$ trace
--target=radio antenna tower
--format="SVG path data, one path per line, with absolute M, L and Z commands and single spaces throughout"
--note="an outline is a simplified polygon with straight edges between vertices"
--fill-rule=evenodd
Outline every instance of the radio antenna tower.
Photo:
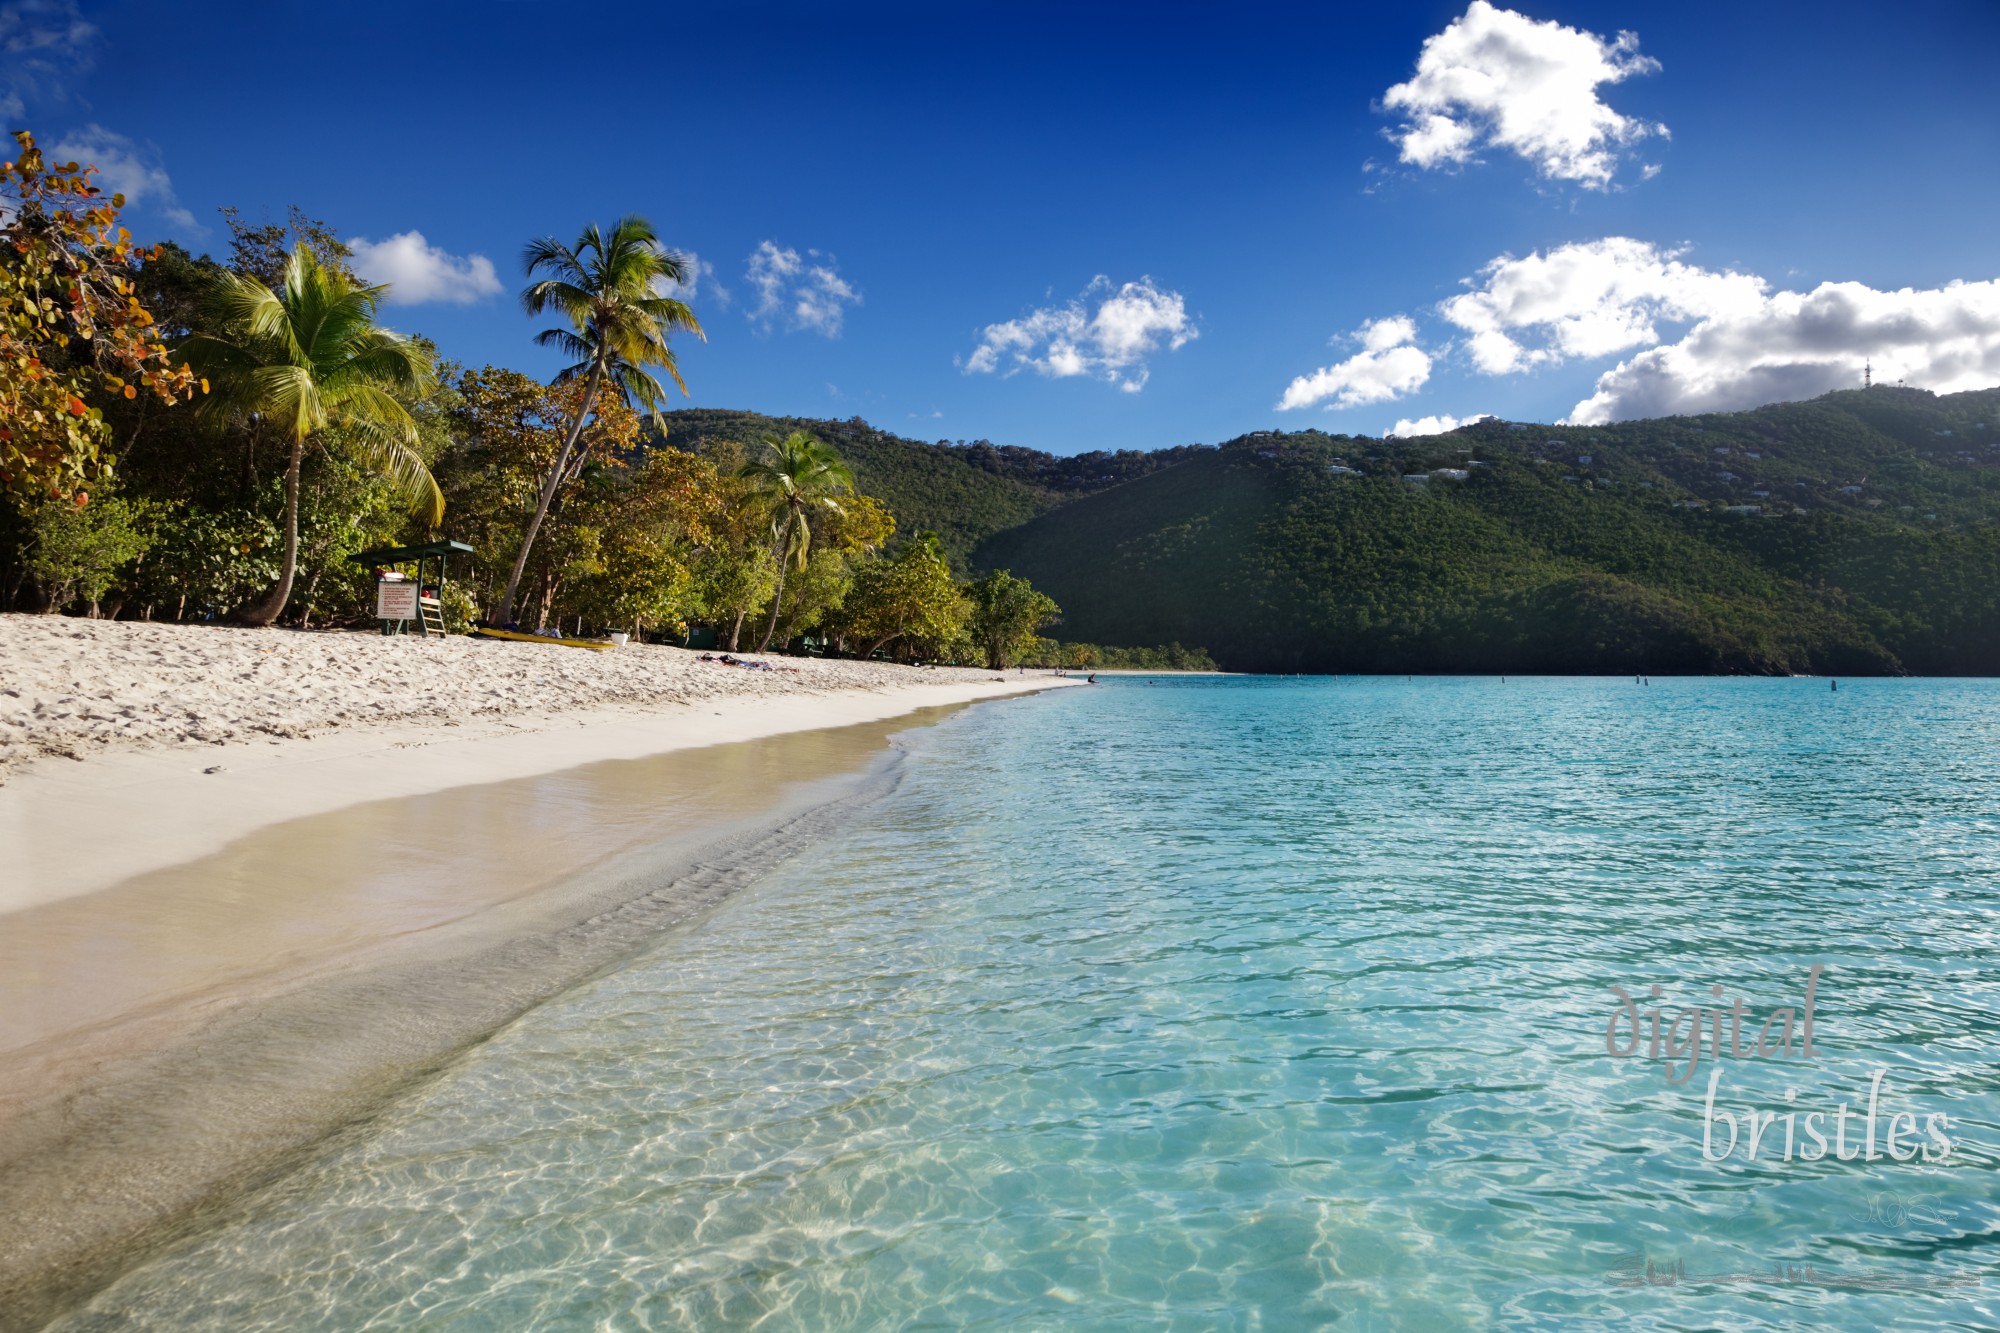
M 1868 389 L 1872 387 L 1872 360 L 1864 364 L 1864 389 Z

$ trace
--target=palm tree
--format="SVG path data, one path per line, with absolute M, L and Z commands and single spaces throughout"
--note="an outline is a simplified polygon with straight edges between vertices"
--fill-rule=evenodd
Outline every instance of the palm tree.
M 650 223 L 638 215 L 619 218 L 607 235 L 592 223 L 572 246 L 547 237 L 530 243 L 523 255 L 527 275 L 548 274 L 524 289 L 521 300 L 531 317 L 554 309 L 571 327 L 542 330 L 535 342 L 556 347 L 575 360 L 558 375 L 558 383 L 583 378 L 585 388 L 559 453 L 547 475 L 502 596 L 492 616 L 492 624 L 508 624 L 527 560 L 600 392 L 607 389 L 657 418 L 665 391 L 647 367 L 663 368 L 686 395 L 668 335 L 679 328 L 706 339 L 692 311 L 682 301 L 659 294 L 662 284 L 683 282 L 686 261 L 661 245 Z
M 788 565 L 805 570 L 812 536 L 808 515 L 814 508 L 842 512 L 833 495 L 853 489 L 853 475 L 834 449 L 806 432 L 794 432 L 782 441 L 765 436 L 769 456 L 746 463 L 738 472 L 771 506 L 772 553 L 777 569 L 777 586 L 772 595 L 771 612 L 758 652 L 767 651 L 776 629 Z
M 224 271 L 213 296 L 218 335 L 193 335 L 181 348 L 213 387 L 203 411 L 279 431 L 289 447 L 285 486 L 285 540 L 281 576 L 267 593 L 237 610 L 232 618 L 246 625 L 267 626 L 280 615 L 289 598 L 297 570 L 299 479 L 305 443 L 337 426 L 340 442 L 404 493 L 417 514 L 433 527 L 442 518 L 444 498 L 415 448 L 416 424 L 393 392 L 422 393 L 435 381 L 430 359 L 417 343 L 374 324 L 385 286 L 363 286 L 326 266 L 302 243 L 289 256 L 278 293 L 255 279 Z

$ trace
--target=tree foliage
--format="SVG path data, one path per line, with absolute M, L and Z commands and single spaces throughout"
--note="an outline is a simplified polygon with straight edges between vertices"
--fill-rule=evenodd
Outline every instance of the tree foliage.
M 27 574 L 36 582 L 47 610 L 54 611 L 78 601 L 88 604 L 92 613 L 123 570 L 144 555 L 151 543 L 142 510 L 117 497 L 102 496 L 85 508 L 60 500 L 44 502 L 34 510 L 26 562 Z
M 777 579 L 760 651 L 768 648 L 778 625 L 785 580 L 794 567 L 803 573 L 808 565 L 813 533 L 811 518 L 816 514 L 841 515 L 841 504 L 836 497 L 853 489 L 853 474 L 834 450 L 806 432 L 795 432 L 781 440 L 766 436 L 761 451 L 739 469 L 739 477 L 748 483 L 753 499 L 769 508 L 772 557 Z
M 841 630 L 860 644 L 860 656 L 870 657 L 896 642 L 932 656 L 945 654 L 964 634 L 970 614 L 970 601 L 954 579 L 934 534 L 922 534 L 892 557 L 859 565 L 842 613 Z
M 384 287 L 360 285 L 322 263 L 303 242 L 289 256 L 279 291 L 245 274 L 223 272 L 213 292 L 212 332 L 192 335 L 181 347 L 216 390 L 203 405 L 204 414 L 239 431 L 271 433 L 286 450 L 284 542 L 277 581 L 267 593 L 237 612 L 245 624 L 268 624 L 281 614 L 289 600 L 298 564 L 300 472 L 307 442 L 339 442 L 349 455 L 379 473 L 408 498 L 412 511 L 433 526 L 443 518 L 444 499 L 418 450 L 416 421 L 396 393 L 422 393 L 432 384 L 433 362 L 421 347 L 375 323 Z
M 527 561 L 556 492 L 566 479 L 575 447 L 604 393 L 625 406 L 656 415 L 666 393 L 650 371 L 663 368 L 685 392 L 669 337 L 678 330 L 704 336 L 692 310 L 680 300 L 660 294 L 664 285 L 680 283 L 686 275 L 685 260 L 662 245 L 649 222 L 637 215 L 620 218 L 607 234 L 593 222 L 572 245 L 548 236 L 528 244 L 522 262 L 531 281 L 521 294 L 522 305 L 531 317 L 553 312 L 562 322 L 535 335 L 537 344 L 554 347 L 574 361 L 558 374 L 558 383 L 577 383 L 582 387 L 563 442 L 544 478 L 536 507 L 525 526 L 515 563 L 495 609 L 495 620 L 508 623 Z
M 996 570 L 968 587 L 972 608 L 969 627 L 972 638 L 984 652 L 988 668 L 998 670 L 1011 665 L 1037 644 L 1039 631 L 1057 620 L 1061 611 L 1055 602 L 1006 570 Z
M 143 392 L 164 404 L 192 397 L 193 375 L 173 359 L 138 296 L 132 273 L 140 254 L 117 219 L 123 196 L 106 197 L 93 180 L 95 168 L 73 162 L 48 164 L 30 133 L 17 132 L 18 154 L 0 166 L 5 218 L 0 228 L 0 488 L 21 499 L 88 502 L 87 484 L 109 470 L 111 432 L 99 401 L 106 395 L 131 400 Z

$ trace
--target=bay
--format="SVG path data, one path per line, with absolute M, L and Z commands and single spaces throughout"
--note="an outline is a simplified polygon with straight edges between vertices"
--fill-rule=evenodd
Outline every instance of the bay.
M 136 1268 L 58 1326 L 79 1329 L 1290 1328 L 1991 1328 L 2000 1296 L 2000 948 L 2000 683 L 1928 680 L 1597 679 L 1120 677 L 1084 689 L 985 705 L 908 736 L 901 785 L 849 828 L 629 964 L 532 1012 L 227 1220 Z M 1724 1043 L 1689 1074 L 1629 1043 L 1616 986 L 1644 1009 L 1719 1008 Z M 1812 984 L 1815 1057 L 1729 1053 L 1729 1011 L 1803 1010 Z M 1865 1111 L 1878 1072 L 1877 1154 L 1806 1159 L 1805 1114 Z M 1949 1155 L 1885 1151 L 1893 1113 L 1944 1117 Z M 1750 1111 L 1796 1118 L 1792 1161 L 1776 1119 L 1747 1153 Z

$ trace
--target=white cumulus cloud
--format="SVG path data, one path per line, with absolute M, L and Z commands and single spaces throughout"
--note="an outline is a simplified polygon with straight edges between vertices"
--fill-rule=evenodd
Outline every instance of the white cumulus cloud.
M 1777 292 L 1749 308 L 1727 310 L 1699 321 L 1679 341 L 1642 352 L 1600 376 L 1593 396 L 1578 404 L 1566 420 L 1574 424 L 1595 424 L 1638 417 L 1743 409 L 1775 401 L 1793 401 L 1859 385 L 1864 366 L 1871 362 L 1877 381 L 1899 380 L 1941 393 L 2000 386 L 2000 281 L 1953 282 L 1941 288 L 1880 291 L 1856 282 L 1826 282 L 1809 292 Z
M 359 237 L 349 240 L 355 272 L 370 283 L 389 284 L 388 303 L 406 305 L 435 303 L 471 304 L 503 290 L 492 262 L 482 255 L 455 256 L 429 243 L 420 231 L 413 230 L 373 242 Z
M 1330 400 L 1339 409 L 1398 398 L 1425 385 L 1436 360 L 1461 342 L 1474 368 L 1490 375 L 1522 374 L 1572 361 L 1624 359 L 1599 375 L 1592 393 L 1563 418 L 1566 424 L 1592 425 L 1627 419 L 1743 409 L 1858 386 L 1869 363 L 1878 382 L 1900 381 L 1940 393 L 2000 386 L 2000 280 L 1955 281 L 1930 289 L 1878 290 L 1858 282 L 1826 282 L 1809 291 L 1786 291 L 1754 273 L 1707 268 L 1687 261 L 1685 251 L 1625 237 L 1610 237 L 1492 261 L 1432 313 L 1454 328 L 1455 342 L 1425 350 L 1417 322 L 1403 316 L 1373 321 L 1351 337 L 1362 349 L 1346 360 L 1292 381 L 1278 406 L 1290 409 Z M 1439 415 L 1398 420 L 1390 435 L 1438 433 L 1482 418 Z
M 1637 34 L 1622 31 L 1613 39 L 1473 0 L 1465 14 L 1425 41 L 1412 79 L 1386 90 L 1384 108 L 1405 114 L 1406 120 L 1390 133 L 1403 161 L 1422 169 L 1466 164 L 1487 144 L 1519 154 L 1547 179 L 1576 182 L 1587 188 L 1608 189 L 1625 149 L 1642 138 L 1667 135 L 1666 126 L 1624 116 L 1601 101 L 1599 87 L 1660 69 L 1658 62 L 1639 53 Z
M 1418 389 L 1428 380 L 1433 363 L 1430 353 L 1415 345 L 1416 326 L 1408 316 L 1396 316 L 1365 323 L 1355 335 L 1363 350 L 1341 362 L 1295 378 L 1283 393 L 1277 410 L 1291 410 L 1333 399 L 1333 408 L 1344 408 L 1397 399 Z
M 782 322 L 789 329 L 813 331 L 830 338 L 839 336 L 847 306 L 861 304 L 861 294 L 839 275 L 834 259 L 814 249 L 801 253 L 768 240 L 761 242 L 748 259 L 746 278 L 758 294 L 757 304 L 746 313 L 751 322 L 767 330 Z
M 682 275 L 679 281 L 662 281 L 657 284 L 660 294 L 691 305 L 705 294 L 715 305 L 726 307 L 731 299 L 731 292 L 717 280 L 715 266 L 691 251 L 678 253 Z
M 1500 374 L 1574 358 L 1600 357 L 1659 342 L 1658 324 L 1746 312 L 1761 306 L 1768 284 L 1754 275 L 1712 271 L 1684 262 L 1678 252 L 1623 236 L 1570 244 L 1522 258 L 1503 256 L 1485 266 L 1472 290 L 1441 303 L 1438 313 L 1468 334 L 1467 344 L 1476 365 L 1488 374 Z
M 1401 418 L 1385 433 L 1385 437 L 1411 437 L 1443 434 L 1488 418 L 1491 414 L 1477 413 L 1461 418 L 1443 414 L 1425 416 L 1417 419 Z
M 1062 305 L 1037 309 L 1020 318 L 986 326 L 974 351 L 961 364 L 965 373 L 992 373 L 1004 367 L 1008 376 L 1027 368 L 1049 377 L 1091 376 L 1137 393 L 1150 377 L 1149 358 L 1161 350 L 1177 350 L 1199 335 L 1180 293 L 1158 286 L 1150 276 L 1116 285 L 1100 274 L 1074 299 Z
M 181 229 L 200 230 L 192 214 L 178 204 L 170 176 L 161 163 L 156 149 L 92 123 L 45 146 L 47 158 L 55 162 L 72 160 L 98 169 L 100 183 L 109 193 L 122 194 L 128 207 L 148 203 L 159 215 Z

